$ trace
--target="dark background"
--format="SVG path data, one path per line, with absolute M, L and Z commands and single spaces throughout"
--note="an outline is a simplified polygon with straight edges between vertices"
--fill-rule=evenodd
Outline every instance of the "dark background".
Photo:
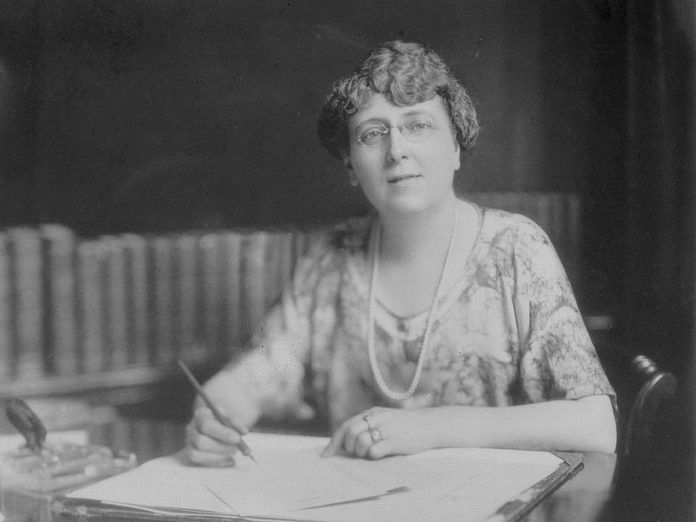
M 368 208 L 360 194 L 349 186 L 341 164 L 320 147 L 315 134 L 316 115 L 334 80 L 351 71 L 377 42 L 397 38 L 423 42 L 438 51 L 467 86 L 480 114 L 482 131 L 478 146 L 466 157 L 456 183 L 460 190 L 575 191 L 583 196 L 585 242 L 591 250 L 586 269 L 593 274 L 579 292 L 584 305 L 598 312 L 613 306 L 621 268 L 615 261 L 623 253 L 615 238 L 620 235 L 626 198 L 625 147 L 625 17 L 618 8 L 600 2 L 422 1 L 395 2 L 229 1 L 183 1 L 5 0 L 0 3 L 0 41 L 4 70 L 0 223 L 60 222 L 85 235 L 119 231 L 151 231 L 220 226 L 268 226 L 333 222 Z
M 678 418 L 668 441 L 692 460 L 694 315 L 694 254 L 696 193 L 694 105 L 695 11 L 690 0 L 405 0 L 401 1 L 155 0 L 0 0 L 0 226 L 58 222 L 85 236 L 124 231 L 153 232 L 206 227 L 310 225 L 333 222 L 366 209 L 366 202 L 347 182 L 341 164 L 321 148 L 315 135 L 316 114 L 333 81 L 351 70 L 377 42 L 398 38 L 423 42 L 438 51 L 468 88 L 479 112 L 482 130 L 478 146 L 465 157 L 456 183 L 459 191 L 561 191 L 579 193 L 582 205 L 582 275 L 576 291 L 584 312 L 613 316 L 610 342 L 649 355 L 679 378 Z
M 315 121 L 320 105 L 335 79 L 351 71 L 375 43 L 394 38 L 422 41 L 440 52 L 469 89 L 477 105 L 483 129 L 480 142 L 458 180 L 462 190 L 582 190 L 590 173 L 603 181 L 597 192 L 621 183 L 623 70 L 621 21 L 603 8 L 577 2 L 373 2 L 241 1 L 18 1 L 2 1 L 3 60 L 8 81 L 5 99 L 12 118 L 4 124 L 3 140 L 11 154 L 4 167 L 6 188 L 16 191 L 13 205 L 3 205 L 3 220 L 61 221 L 86 234 L 116 229 L 172 227 L 212 218 L 229 223 L 265 224 L 314 222 L 338 219 L 364 205 L 347 187 L 340 164 L 321 149 L 315 137 Z

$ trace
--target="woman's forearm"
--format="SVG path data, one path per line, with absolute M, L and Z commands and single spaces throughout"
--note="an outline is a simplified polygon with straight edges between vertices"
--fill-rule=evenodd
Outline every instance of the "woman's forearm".
M 562 400 L 508 407 L 482 407 L 452 406 L 432 408 L 432 423 L 430 431 L 434 447 L 490 447 L 520 449 L 590 451 L 614 452 L 616 445 L 616 424 L 609 396 L 602 395 L 573 400 Z
M 239 413 L 242 418 L 244 425 L 250 428 L 262 417 L 281 419 L 285 418 L 308 419 L 314 415 L 313 410 L 303 401 L 303 368 L 297 360 L 288 355 L 277 354 L 273 357 L 265 349 L 254 349 L 234 363 L 223 369 L 206 383 L 205 387 L 212 399 L 227 407 L 231 415 Z
M 224 368 L 205 383 L 204 387 L 211 399 L 227 416 L 232 417 L 235 422 L 248 428 L 253 427 L 263 414 L 261 398 L 249 393 L 246 384 L 239 377 L 238 368 Z M 205 405 L 198 398 L 193 409 Z

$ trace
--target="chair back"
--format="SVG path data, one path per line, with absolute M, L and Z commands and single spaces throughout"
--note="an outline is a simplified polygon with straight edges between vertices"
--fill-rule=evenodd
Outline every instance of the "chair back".
M 674 397 L 676 390 L 676 379 L 672 373 L 660 371 L 654 361 L 643 355 L 638 355 L 631 361 L 631 373 L 638 382 L 638 391 L 633 401 L 629 415 L 624 436 L 622 451 L 623 455 L 639 455 L 650 449 L 651 440 L 659 419 L 658 415 L 660 407 L 665 401 Z

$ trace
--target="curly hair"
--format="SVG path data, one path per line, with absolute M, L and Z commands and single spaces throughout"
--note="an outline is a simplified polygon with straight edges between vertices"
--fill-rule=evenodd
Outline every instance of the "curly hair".
M 320 141 L 332 155 L 340 159 L 349 149 L 348 120 L 355 113 L 375 94 L 382 94 L 392 103 L 398 106 L 408 106 L 427 101 L 439 95 L 444 101 L 461 150 L 469 150 L 474 144 L 480 130 L 474 106 L 464 88 L 441 58 L 433 51 L 418 43 L 407 43 L 398 40 L 379 44 L 352 74 L 335 82 L 332 91 L 326 99 L 319 116 L 317 130 Z

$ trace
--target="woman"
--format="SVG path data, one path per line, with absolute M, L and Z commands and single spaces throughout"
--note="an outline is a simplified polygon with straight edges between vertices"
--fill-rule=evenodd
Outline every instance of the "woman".
M 219 424 L 206 407 L 198 406 L 188 427 L 188 445 L 192 461 L 206 465 L 231 465 L 241 436 L 263 416 L 310 418 L 316 409 L 328 418 L 334 431 L 324 454 L 340 452 L 371 459 L 397 454 L 408 454 L 438 447 L 495 447 L 613 452 L 615 446 L 614 393 L 602 369 L 581 318 L 566 275 L 544 231 L 523 216 L 479 207 L 454 195 L 453 176 L 460 167 L 460 153 L 472 146 L 479 131 L 475 111 L 467 94 L 438 55 L 418 44 L 396 41 L 378 46 L 352 76 L 337 82 L 320 115 L 318 130 L 323 144 L 344 163 L 351 183 L 362 189 L 376 211 L 372 217 L 350 219 L 317 241 L 298 266 L 278 305 L 271 310 L 253 338 L 253 348 L 206 383 L 207 392 L 223 407 L 237 431 Z M 314 410 L 304 399 L 311 396 Z

